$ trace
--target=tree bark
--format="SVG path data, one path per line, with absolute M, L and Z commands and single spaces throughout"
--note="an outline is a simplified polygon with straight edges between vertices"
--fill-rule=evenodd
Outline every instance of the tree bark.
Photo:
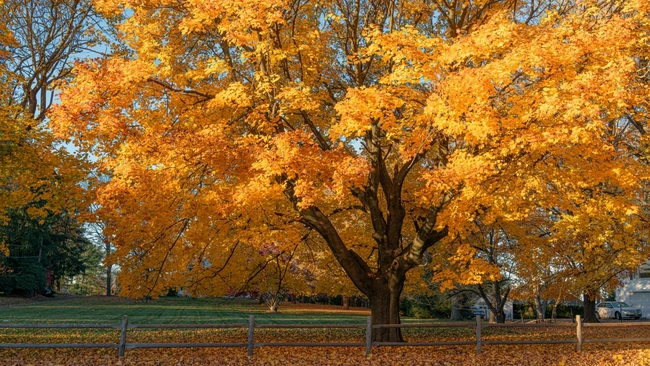
M 371 316 L 372 324 L 401 324 L 399 310 L 399 300 L 401 293 L 401 288 L 395 288 L 391 290 L 388 285 L 376 285 L 370 298 Z M 373 342 L 404 342 L 400 328 L 374 328 L 372 331 L 372 338 Z
M 343 310 L 349 310 L 349 297 L 345 295 L 343 295 L 342 298 L 342 304 Z
M 272 313 L 273 312 L 277 312 L 280 304 L 282 302 L 282 298 L 279 289 L 278 291 L 272 292 L 267 292 L 263 298 L 266 305 Z
M 504 308 L 507 301 L 510 290 L 509 286 L 502 294 L 500 284 L 499 282 L 493 282 L 492 285 L 494 294 L 492 296 L 488 296 L 484 289 L 482 285 L 478 285 L 477 287 L 481 296 L 490 310 L 490 322 L 496 321 L 496 323 L 505 323 L 505 315 Z M 494 315 L 494 318 L 491 316 Z
M 451 297 L 451 313 L 450 320 L 454 321 L 458 321 L 462 320 L 461 317 L 460 307 L 459 306 L 458 295 L 456 295 Z
M 584 316 L 584 323 L 599 323 L 597 316 L 596 318 L 595 296 L 587 293 L 583 293 L 584 300 L 583 304 Z
M 496 316 L 495 311 L 492 311 L 493 308 L 498 310 L 496 305 L 496 301 L 494 295 L 490 300 L 490 301 L 492 305 L 490 308 L 489 319 L 489 323 L 496 323 Z M 486 301 L 487 303 L 487 300 Z
M 557 308 L 561 301 L 561 297 L 560 299 L 559 295 L 555 302 L 553 306 L 551 317 L 552 320 L 555 320 L 557 316 Z
M 430 207 L 425 216 L 419 217 L 419 223 L 415 223 L 416 235 L 407 242 L 403 242 L 402 229 L 406 215 L 401 199 L 402 185 L 409 171 L 425 155 L 419 154 L 401 167 L 395 165 L 392 178 L 384 160 L 380 142 L 382 137 L 377 121 L 365 137 L 372 167 L 365 187 L 352 187 L 351 192 L 359 201 L 368 215 L 373 228 L 372 237 L 376 244 L 376 262 L 372 266 L 354 250 L 346 245 L 330 218 L 316 206 L 304 208 L 299 205 L 301 198 L 296 195 L 293 182 L 286 174 L 278 176 L 277 180 L 285 185 L 284 192 L 299 213 L 304 224 L 319 233 L 340 265 L 354 285 L 370 299 L 371 315 L 374 324 L 400 324 L 399 302 L 407 272 L 420 265 L 426 251 L 448 235 L 448 227 L 436 228 L 437 216 L 442 207 L 451 200 L 452 195 L 445 195 L 439 205 Z M 374 328 L 372 332 L 372 340 L 377 341 L 403 342 L 400 328 Z M 384 210 L 381 203 L 382 196 L 386 205 Z
M 111 288 L 112 286 L 112 264 L 111 266 L 110 264 L 106 266 L 106 296 L 111 296 L 112 294 Z
M 534 296 L 535 304 L 535 308 L 536 312 L 537 320 L 543 320 L 545 319 L 546 307 L 547 303 L 545 299 L 544 301 L 539 295 Z
M 107 264 L 106 269 L 106 296 L 111 296 L 112 292 L 111 290 L 112 280 L 112 264 Z M 111 246 L 109 241 L 105 239 L 104 238 L 105 250 L 105 258 L 109 257 L 111 253 L 110 246 Z

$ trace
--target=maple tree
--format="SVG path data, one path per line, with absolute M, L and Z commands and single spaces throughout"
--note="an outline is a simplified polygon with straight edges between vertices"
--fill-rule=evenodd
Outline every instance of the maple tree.
M 484 226 L 475 221 L 476 230 L 465 242 L 460 244 L 458 248 L 453 248 L 448 257 L 452 258 L 457 257 L 447 263 L 447 268 L 438 272 L 436 276 L 442 283 L 443 287 L 454 287 L 458 289 L 451 294 L 457 296 L 463 292 L 471 292 L 483 299 L 490 310 L 490 321 L 505 323 L 506 317 L 504 310 L 513 286 L 513 278 L 516 274 L 516 266 L 514 256 L 521 248 L 515 237 L 502 227 L 490 228 Z M 470 257 L 459 257 L 455 254 L 461 251 L 475 253 Z M 467 276 L 467 272 L 473 272 L 475 276 Z
M 287 299 L 288 295 L 305 294 L 311 295 L 316 287 L 316 267 L 309 251 L 305 251 L 306 245 L 309 235 L 305 235 L 298 241 L 290 244 L 279 242 L 269 242 L 256 246 L 252 246 L 244 244 L 238 244 L 245 247 L 248 254 L 244 256 L 246 263 L 239 263 L 235 266 L 241 273 L 242 269 L 247 273 L 246 277 L 238 276 L 226 280 L 231 289 L 236 289 L 235 293 L 253 289 L 258 292 L 260 303 L 265 303 L 271 312 L 277 312 L 282 301 Z M 231 267 L 235 260 L 231 259 L 228 263 Z M 214 293 L 214 289 L 209 289 L 206 293 Z M 203 282 L 197 280 L 197 284 Z
M 113 249 L 110 239 L 104 234 L 104 230 L 107 224 L 99 218 L 91 216 L 91 220 L 87 218 L 86 224 L 88 228 L 87 234 L 95 243 L 99 243 L 103 250 L 103 258 L 108 259 Z M 113 264 L 108 261 L 105 264 L 105 296 L 111 296 L 114 283 L 113 278 L 113 270 L 114 272 Z M 96 205 L 91 204 L 89 210 L 92 214 L 96 209 Z
M 618 285 L 620 276 L 636 270 L 650 254 L 647 242 L 647 231 L 638 229 L 644 227 L 643 223 L 634 222 L 639 216 L 627 218 L 628 222 L 622 223 L 620 217 L 625 215 L 620 212 L 610 212 L 597 218 L 591 217 L 584 225 L 585 230 L 575 230 L 576 215 L 586 217 L 579 211 L 592 210 L 596 206 L 598 210 L 603 210 L 602 203 L 608 201 L 601 196 L 593 202 L 586 202 L 564 220 L 560 221 L 553 240 L 549 240 L 547 244 L 540 247 L 543 251 L 549 250 L 553 256 L 552 262 L 555 270 L 552 277 L 567 278 L 571 280 L 570 290 L 583 294 L 584 306 L 584 318 L 586 322 L 597 322 L 595 305 L 602 288 L 612 288 Z
M 2 265 L 2 280 L 10 285 L 2 286 L 6 290 L 13 287 L 12 283 L 30 283 L 27 294 L 45 289 L 45 271 L 50 270 L 56 280 L 82 272 L 85 264 L 79 254 L 87 250 L 78 218 L 84 207 L 85 191 L 81 184 L 87 174 L 84 163 L 66 148 L 65 142 L 55 138 L 48 124 L 47 111 L 56 99 L 55 87 L 70 75 L 72 59 L 89 50 L 106 36 L 95 33 L 97 16 L 90 2 L 82 0 L 45 1 L 41 0 L 5 0 L 0 2 L 0 231 L 0 261 Z
M 96 8 L 108 16 L 125 15 L 118 27 L 121 39 L 114 55 L 78 63 L 71 84 L 64 88 L 53 119 L 58 135 L 73 139 L 80 150 L 100 157 L 97 168 L 111 179 L 94 185 L 101 217 L 114 224 L 106 228 L 116 247 L 114 258 L 125 269 L 120 280 L 126 295 L 156 294 L 187 279 L 189 265 L 202 276 L 202 289 L 219 292 L 218 277 L 242 275 L 235 264 L 246 259 L 228 255 L 240 244 L 257 247 L 271 243 L 282 253 L 298 243 L 306 228 L 319 234 L 323 241 L 312 249 L 330 251 L 353 284 L 370 299 L 374 324 L 399 323 L 399 298 L 407 279 L 429 251 L 434 264 L 442 253 L 452 253 L 450 260 L 475 264 L 460 274 L 464 282 L 479 281 L 488 269 L 468 244 L 478 217 L 487 228 L 498 222 L 521 222 L 538 210 L 558 209 L 567 230 L 582 234 L 592 230 L 591 218 L 610 220 L 622 235 L 633 230 L 641 212 L 636 198 L 647 175 L 646 166 L 605 134 L 611 124 L 634 111 L 642 115 L 648 89 L 638 83 L 639 55 L 647 54 L 648 4 L 644 0 L 595 2 L 459 1 L 244 1 L 96 0 Z M 399 328 L 373 329 L 373 340 L 402 340 Z M 593 237 L 592 246 L 602 245 L 602 238 Z
M 54 1 L 30 0 L 5 0 L 0 3 L 0 82 L 1 86 L 0 103 L 2 107 L 0 115 L 0 158 L 2 162 L 0 166 L 0 218 L 4 224 L 8 220 L 4 214 L 9 209 L 27 207 L 30 215 L 37 217 L 59 212 L 65 208 L 72 212 L 75 206 L 82 206 L 83 191 L 78 183 L 84 179 L 86 174 L 82 162 L 66 150 L 63 142 L 54 138 L 47 124 L 47 111 L 55 100 L 55 86 L 70 76 L 71 60 L 95 45 L 105 37 L 95 32 L 96 13 L 89 2 L 84 0 Z
M 497 220 L 490 229 L 476 221 L 477 230 L 467 238 L 467 243 L 456 248 L 451 247 L 449 252 L 442 256 L 442 269 L 435 275 L 446 287 L 459 286 L 463 288 L 454 292 L 470 291 L 483 298 L 498 322 L 504 322 L 503 306 L 510 297 L 534 302 L 538 319 L 544 319 L 549 298 L 556 298 L 556 306 L 560 299 L 571 294 L 581 294 L 584 301 L 584 321 L 597 322 L 595 315 L 595 303 L 603 289 L 615 288 L 623 275 L 635 270 L 650 254 L 650 248 L 647 244 L 647 232 L 642 215 L 631 215 L 617 211 L 610 197 L 612 193 L 590 193 L 582 196 L 575 196 L 570 200 L 573 207 L 563 212 L 553 209 L 532 211 L 530 216 L 521 221 L 501 222 Z M 474 255 L 468 258 L 453 255 L 461 250 Z M 558 192 L 555 197 L 562 197 L 562 192 Z M 579 225 L 575 225 L 578 220 L 585 220 Z M 627 211 L 629 206 L 619 206 Z M 470 271 L 475 276 L 466 276 Z M 596 216 L 590 212 L 600 212 Z

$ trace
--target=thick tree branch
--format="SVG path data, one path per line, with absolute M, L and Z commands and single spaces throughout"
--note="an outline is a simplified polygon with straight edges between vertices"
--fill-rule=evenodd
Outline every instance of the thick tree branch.
M 371 276 L 372 270 L 364 260 L 355 252 L 347 248 L 341 237 L 329 218 L 318 208 L 314 206 L 307 208 L 299 208 L 299 199 L 295 194 L 293 181 L 285 180 L 285 193 L 296 209 L 307 226 L 317 231 L 324 239 L 336 259 L 357 288 L 367 295 L 370 293 L 372 280 Z
M 300 113 L 305 123 L 309 128 L 317 140 L 320 148 L 325 151 L 331 150 L 330 143 L 328 140 L 317 128 L 306 112 L 300 109 Z

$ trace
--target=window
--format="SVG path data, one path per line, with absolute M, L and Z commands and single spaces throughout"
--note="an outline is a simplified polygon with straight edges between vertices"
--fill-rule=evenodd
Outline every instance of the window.
M 646 261 L 641 264 L 638 271 L 639 275 L 639 278 L 650 278 L 650 262 Z

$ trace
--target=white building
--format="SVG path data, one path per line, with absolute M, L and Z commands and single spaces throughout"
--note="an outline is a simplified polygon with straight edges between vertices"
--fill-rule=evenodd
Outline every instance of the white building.
M 491 311 L 485 302 L 484 298 L 479 297 L 474 303 L 474 307 L 482 310 L 486 318 L 489 318 Z M 504 313 L 507 320 L 513 320 L 513 300 L 507 300 L 504 306 Z
M 637 307 L 641 308 L 643 318 L 650 318 L 650 261 L 645 261 L 639 268 L 636 273 L 632 274 L 632 277 L 624 280 L 623 285 L 616 290 L 616 295 L 617 301 L 622 301 L 633 307 Z

